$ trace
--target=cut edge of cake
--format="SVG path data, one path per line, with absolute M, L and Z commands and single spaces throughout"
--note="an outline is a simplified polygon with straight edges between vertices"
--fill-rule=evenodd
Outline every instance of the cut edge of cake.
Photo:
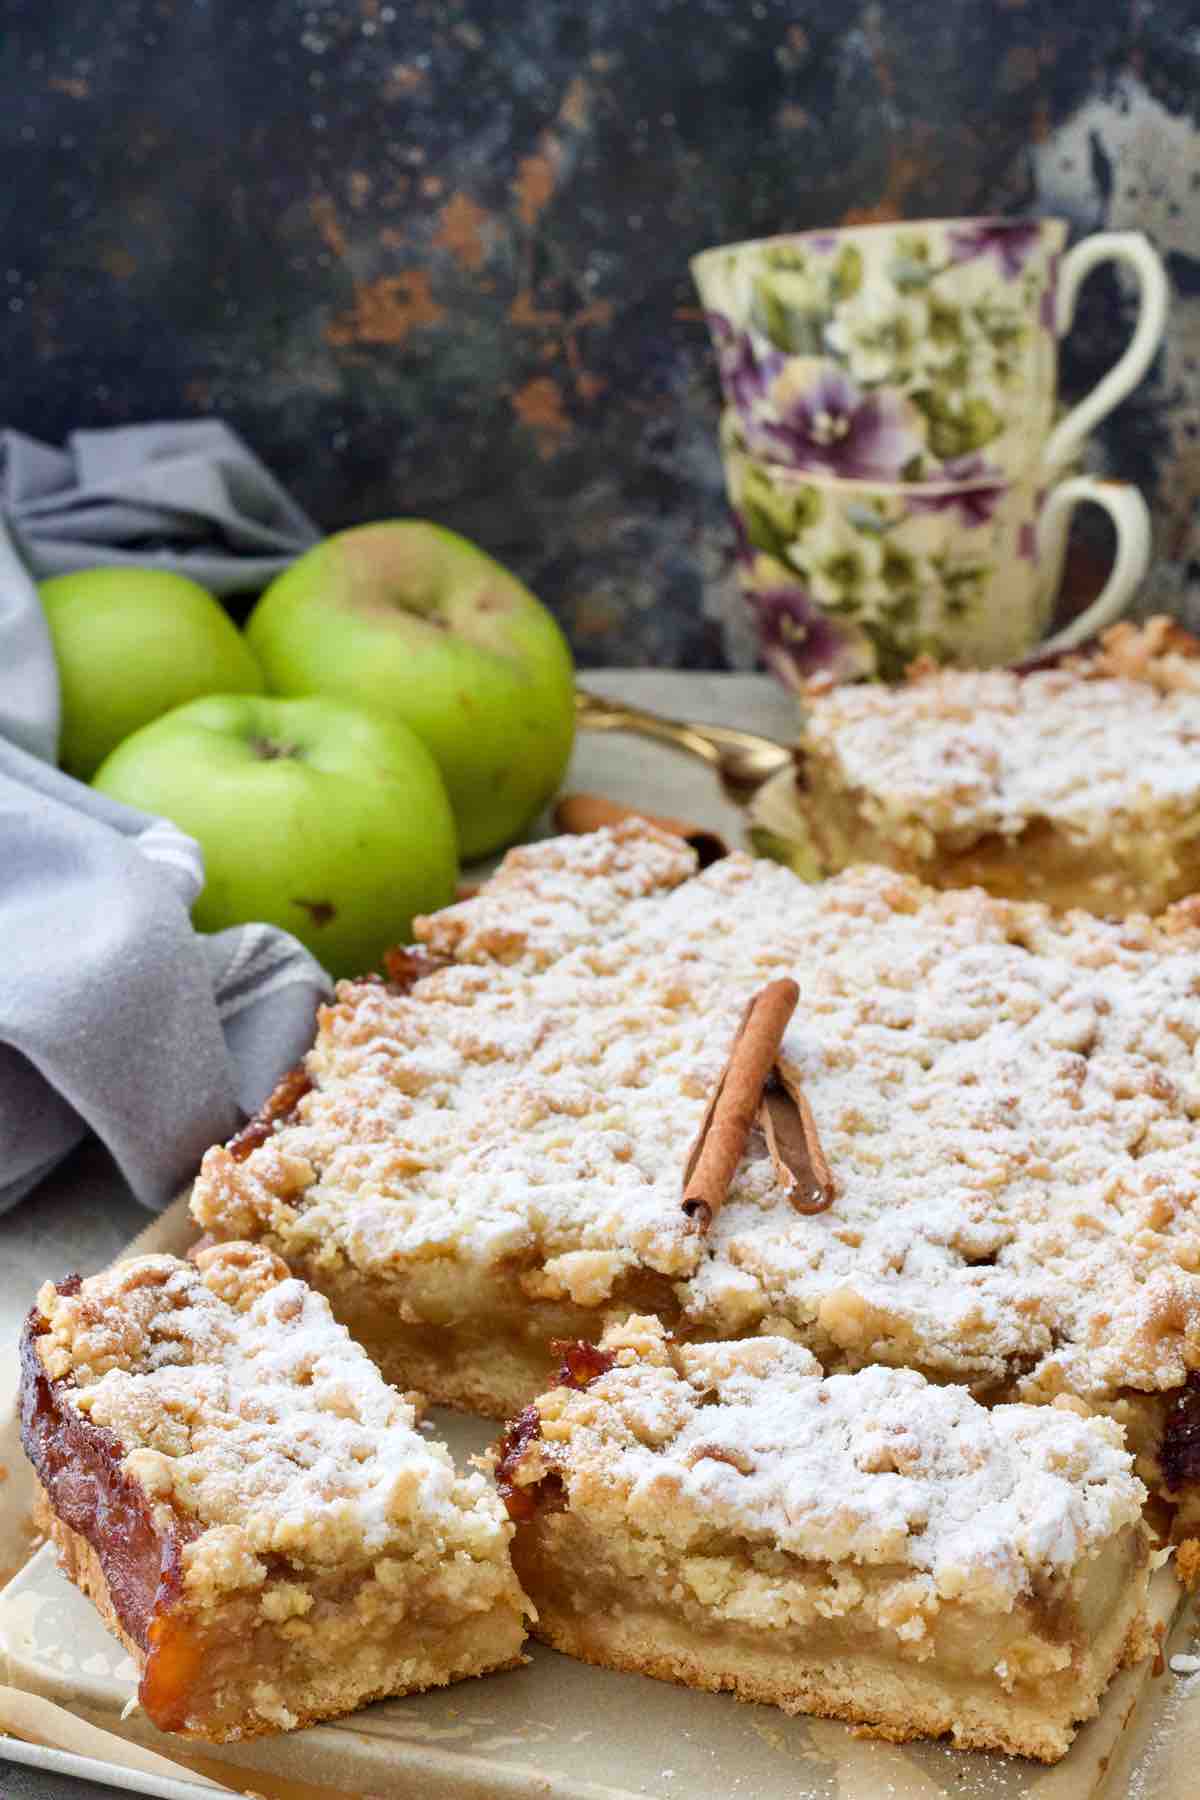
M 139 1702 L 160 1729 L 222 1743 L 295 1729 L 387 1697 L 520 1665 L 528 1605 L 510 1565 L 508 1524 L 478 1475 L 458 1476 L 445 1450 L 416 1432 L 411 1404 L 391 1389 L 331 1315 L 327 1303 L 258 1245 L 228 1244 L 201 1251 L 194 1264 L 161 1254 L 138 1257 L 88 1279 L 45 1284 L 25 1328 L 20 1418 L 24 1445 L 39 1481 L 38 1515 L 64 1569 L 139 1665 Z
M 1011 669 L 965 670 L 920 661 L 896 688 L 824 686 L 811 691 L 793 773 L 780 775 L 756 798 L 751 814 L 780 857 L 811 878 L 875 860 L 943 889 L 980 885 L 1001 898 L 1042 901 L 1060 910 L 1075 906 L 1113 917 L 1156 912 L 1200 887 L 1200 853 L 1187 804 L 1173 775 L 1156 797 L 1137 753 L 1173 761 L 1193 734 L 1172 712 L 1179 694 L 1200 695 L 1200 642 L 1175 621 L 1160 615 L 1140 625 L 1119 621 L 1087 650 Z M 1146 701 L 1135 718 L 1126 695 Z M 1045 786 L 1050 771 L 1067 798 Z
M 561 1381 L 515 1419 L 491 1457 L 500 1490 L 516 1523 L 513 1559 L 539 1611 L 534 1635 L 580 1660 L 855 1724 L 861 1734 L 897 1741 L 950 1735 L 956 1747 L 998 1750 L 1050 1762 L 1060 1759 L 1119 1667 L 1149 1654 L 1144 1602 L 1151 1556 L 1136 1477 L 1113 1424 L 1037 1407 L 980 1408 L 962 1389 L 934 1387 L 911 1373 L 878 1368 L 826 1379 L 813 1358 L 786 1339 L 676 1346 L 655 1319 L 632 1319 L 594 1345 L 566 1345 Z

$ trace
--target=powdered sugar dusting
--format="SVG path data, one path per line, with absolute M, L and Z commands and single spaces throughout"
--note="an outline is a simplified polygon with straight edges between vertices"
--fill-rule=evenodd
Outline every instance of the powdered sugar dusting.
M 875 825 L 907 820 L 961 844 L 993 832 L 1016 838 L 1033 821 L 1046 820 L 1083 842 L 1100 843 L 1137 821 L 1167 829 L 1185 824 L 1200 803 L 1200 664 L 1194 686 L 1161 690 L 1151 682 L 1059 668 L 1021 676 L 1008 671 L 937 671 L 897 688 L 845 686 L 813 697 L 805 723 L 804 749 L 831 767 L 840 786 L 854 792 L 864 817 Z
M 1198 1743 L 1195 1723 L 1200 1697 L 1200 1658 L 1186 1654 L 1172 1657 L 1169 1666 L 1177 1675 L 1171 1683 L 1159 1682 L 1154 1719 L 1125 1790 L 1126 1800 L 1164 1800 L 1193 1793 L 1195 1786 Z M 1196 1671 L 1186 1667 L 1176 1671 L 1176 1664 L 1196 1664 Z
M 459 961 L 492 960 L 541 967 L 613 924 L 628 902 L 681 883 L 696 870 L 696 854 L 672 835 L 635 819 L 601 832 L 562 837 L 531 847 L 513 849 L 476 899 L 416 921 L 416 934 L 434 951 L 455 956 Z
M 634 1319 L 604 1335 L 617 1365 L 581 1392 L 558 1388 L 537 1401 L 543 1432 L 530 1449 L 538 1471 L 560 1470 L 570 1505 L 581 1504 L 595 1519 L 625 1508 L 684 1554 L 724 1534 L 821 1562 L 903 1566 L 929 1579 L 907 1595 L 915 1639 L 940 1601 L 959 1600 L 1004 1613 L 1040 1576 L 1066 1572 L 1139 1517 L 1144 1494 L 1115 1425 L 1053 1408 L 1005 1405 L 985 1410 L 962 1388 L 931 1385 L 913 1371 L 880 1368 L 825 1378 L 809 1352 L 783 1339 L 765 1338 L 733 1344 L 671 1346 L 655 1319 Z
M 284 1555 L 296 1568 L 356 1568 L 390 1554 L 414 1555 L 433 1541 L 474 1559 L 505 1563 L 508 1526 L 481 1476 L 458 1477 L 446 1450 L 417 1434 L 410 1404 L 383 1381 L 366 1355 L 333 1320 L 326 1300 L 292 1277 L 271 1253 L 246 1245 L 228 1245 L 203 1253 L 204 1271 L 166 1255 L 140 1257 L 85 1281 L 78 1294 L 64 1297 L 48 1284 L 38 1299 L 50 1329 L 40 1341 L 47 1370 L 63 1382 L 61 1402 L 114 1432 L 125 1449 L 125 1468 L 157 1503 L 166 1503 L 207 1529 L 185 1552 L 190 1574 L 210 1584 L 237 1588 L 263 1581 L 262 1557 Z
M 309 1066 L 315 1085 L 291 1122 L 243 1163 L 210 1151 L 192 1199 L 197 1218 L 220 1235 L 265 1236 L 275 1249 L 398 1283 L 415 1316 L 446 1318 L 446 1268 L 516 1260 L 527 1294 L 601 1306 L 629 1271 L 647 1267 L 673 1278 L 687 1329 L 718 1337 L 781 1332 L 806 1342 L 828 1367 L 911 1363 L 986 1386 L 1020 1379 L 1031 1397 L 1177 1387 L 1200 1352 L 1200 1241 L 1191 1200 L 1200 1187 L 1200 937 L 1183 906 L 1160 925 L 1049 913 L 970 891 L 936 894 L 903 875 L 866 867 L 811 888 L 780 867 L 735 856 L 686 881 L 686 851 L 631 827 L 531 848 L 479 898 L 427 923 L 423 935 L 441 950 L 464 945 L 473 959 L 423 979 L 408 995 L 347 983 L 324 1015 Z M 760 1139 L 754 1138 L 707 1242 L 688 1227 L 679 1206 L 685 1158 L 747 999 L 771 978 L 796 978 L 802 998 L 782 1048 L 799 1073 L 839 1188 L 834 1208 L 813 1218 L 792 1211 Z M 615 888 L 613 869 L 640 871 L 630 894 Z

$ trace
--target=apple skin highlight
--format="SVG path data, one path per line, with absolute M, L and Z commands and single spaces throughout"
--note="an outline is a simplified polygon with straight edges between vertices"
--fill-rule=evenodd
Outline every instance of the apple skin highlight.
M 487 855 L 518 838 L 562 783 L 574 737 L 574 668 L 567 642 L 552 615 L 513 575 L 467 540 L 436 524 L 393 519 L 334 534 L 300 558 L 268 587 L 248 621 L 246 634 L 273 694 L 334 696 L 403 722 L 427 745 L 442 772 L 455 818 L 461 857 L 467 862 Z

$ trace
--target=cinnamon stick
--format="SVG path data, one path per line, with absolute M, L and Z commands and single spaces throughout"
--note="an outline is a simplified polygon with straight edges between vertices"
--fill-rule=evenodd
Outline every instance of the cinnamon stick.
M 728 854 L 728 847 L 717 833 L 684 821 L 625 806 L 599 795 L 576 793 L 561 796 L 554 809 L 553 817 L 556 828 L 561 832 L 574 835 L 583 834 L 636 817 L 684 839 L 696 852 L 700 867 L 705 868 Z
M 808 1215 L 830 1208 L 836 1195 L 835 1182 L 820 1141 L 811 1107 L 796 1074 L 789 1066 L 776 1064 L 765 1088 L 759 1118 L 778 1179 L 790 1182 L 788 1198 L 794 1209 Z
M 717 1084 L 685 1167 L 682 1210 L 706 1233 L 719 1212 L 760 1109 L 767 1080 L 776 1061 L 786 1026 L 798 1002 L 799 990 L 794 980 L 783 978 L 770 983 L 752 998 L 741 1020 L 727 1063 Z

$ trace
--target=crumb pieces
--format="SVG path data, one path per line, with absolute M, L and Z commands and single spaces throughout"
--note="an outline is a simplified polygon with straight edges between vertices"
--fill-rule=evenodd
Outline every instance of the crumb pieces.
M 805 727 L 804 748 L 838 768 L 840 784 L 894 815 L 910 815 L 939 831 L 1001 832 L 1014 838 L 1035 819 L 1050 819 L 1070 829 L 1079 841 L 1106 840 L 1116 821 L 1144 818 L 1148 808 L 1190 817 L 1200 793 L 1200 758 L 1195 751 L 1200 712 L 1200 662 L 1172 654 L 1161 633 L 1148 630 L 1137 637 L 1136 654 L 1106 655 L 1024 675 L 1006 670 L 926 670 L 900 688 L 843 686 L 813 699 Z
M 333 1317 L 326 1299 L 290 1276 L 281 1260 L 260 1247 L 236 1243 L 207 1250 L 195 1264 L 160 1255 L 138 1257 L 85 1281 L 76 1295 L 44 1286 L 38 1302 L 47 1327 L 37 1340 L 44 1364 L 56 1379 L 69 1377 L 61 1403 L 116 1434 L 125 1450 L 123 1467 L 155 1501 L 169 1501 L 204 1528 L 185 1550 L 185 1576 L 190 1591 L 207 1594 L 262 1584 L 268 1557 L 285 1553 L 299 1569 L 353 1568 L 407 1558 L 434 1531 L 448 1556 L 502 1562 L 508 1529 L 481 1475 L 457 1476 L 447 1451 L 414 1431 L 412 1410 Z M 264 1596 L 263 1607 L 287 1602 L 287 1587 L 276 1582 Z

